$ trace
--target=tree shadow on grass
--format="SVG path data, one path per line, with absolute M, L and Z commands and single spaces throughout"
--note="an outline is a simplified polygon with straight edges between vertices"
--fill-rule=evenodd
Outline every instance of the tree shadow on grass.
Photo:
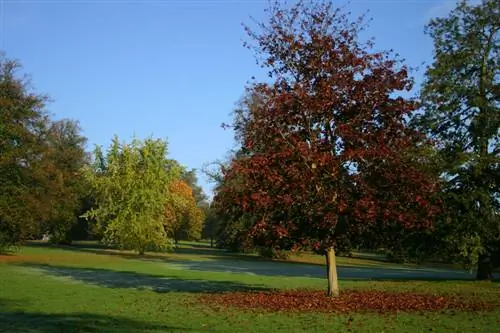
M 11 333 L 66 333 L 79 332 L 92 333 L 102 333 L 163 332 L 196 332 L 188 328 L 157 324 L 134 320 L 127 318 L 85 313 L 77 313 L 61 314 L 34 312 L 10 311 L 6 309 L 0 308 L 0 332 Z
M 199 279 L 184 279 L 159 275 L 149 275 L 123 271 L 117 271 L 105 269 L 87 268 L 77 268 L 61 266 L 30 264 L 25 263 L 20 266 L 32 268 L 41 271 L 45 274 L 53 276 L 109 288 L 128 288 L 140 290 L 151 290 L 158 293 L 178 292 L 199 293 L 208 293 L 234 291 L 257 290 L 268 290 L 270 289 L 260 285 L 252 285 L 244 284 L 232 281 L 215 281 Z
M 55 313 L 27 312 L 22 309 L 26 309 L 26 301 L 20 302 L 4 299 L 0 299 L 0 332 L 17 333 L 41 333 L 74 332 L 117 333 L 140 332 L 156 332 L 160 331 L 177 332 L 187 332 L 192 330 L 182 327 L 176 327 L 133 320 L 128 318 L 88 313 Z

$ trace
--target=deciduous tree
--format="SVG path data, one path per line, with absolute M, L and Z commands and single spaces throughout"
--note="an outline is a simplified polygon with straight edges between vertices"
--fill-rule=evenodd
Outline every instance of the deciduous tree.
M 210 247 L 214 247 L 214 242 L 216 238 L 217 234 L 217 231 L 219 227 L 219 223 L 220 221 L 213 208 L 209 206 L 207 210 L 206 208 L 205 215 L 205 219 L 203 224 L 202 237 L 206 239 L 210 239 Z
M 415 111 L 417 105 L 413 100 L 397 96 L 397 92 L 410 90 L 414 81 L 408 76 L 408 69 L 388 53 L 371 51 L 372 42 L 362 43 L 357 35 L 363 27 L 363 19 L 353 22 L 340 10 L 327 3 L 307 4 L 300 2 L 284 10 L 277 2 L 271 9 L 268 22 L 260 24 L 258 31 L 246 29 L 256 43 L 249 46 L 255 49 L 262 64 L 269 69 L 271 84 L 256 83 L 249 87 L 249 95 L 259 96 L 259 105 L 246 108 L 247 112 L 235 117 L 234 127 L 241 135 L 242 155 L 223 171 L 225 184 L 215 196 L 222 213 L 243 215 L 250 214 L 255 221 L 248 232 L 254 243 L 281 249 L 311 248 L 326 255 L 328 278 L 328 296 L 339 294 L 334 251 L 353 234 L 361 232 L 368 226 L 377 224 L 382 228 L 387 225 L 398 224 L 408 228 L 430 228 L 436 207 L 431 200 L 437 183 L 412 164 L 408 151 L 423 142 L 420 135 L 405 125 L 405 117 Z
M 169 233 L 177 244 L 180 239 L 186 239 L 191 240 L 200 238 L 203 225 L 204 217 L 203 211 L 197 204 L 192 188 L 184 180 L 176 180 L 170 184 L 169 192 L 169 197 L 165 206 L 166 226 Z
M 414 118 L 415 127 L 427 132 L 429 136 L 436 140 L 439 153 L 438 159 L 443 163 L 441 171 L 446 182 L 444 198 L 448 208 L 441 219 L 440 230 L 445 232 L 447 244 L 453 248 L 453 252 L 461 255 L 467 261 L 478 266 L 477 279 L 492 279 L 493 254 L 500 255 L 500 157 L 500 113 L 499 104 L 500 88 L 499 81 L 500 55 L 499 51 L 500 5 L 499 0 L 485 0 L 477 5 L 471 5 L 464 1 L 459 1 L 455 9 L 446 17 L 432 19 L 425 29 L 433 40 L 434 46 L 434 60 L 427 70 L 421 94 L 424 108 L 424 114 Z
M 189 170 L 184 170 L 182 173 L 182 178 L 189 186 L 192 189 L 193 195 L 195 199 L 196 204 L 201 207 L 205 207 L 208 205 L 207 201 L 207 197 L 203 190 L 203 188 L 199 185 L 198 180 L 197 173 L 196 175 L 197 170 L 196 169 L 193 169 Z
M 46 147 L 44 135 L 48 118 L 45 110 L 46 96 L 38 94 L 30 89 L 29 82 L 26 78 L 19 76 L 20 64 L 14 60 L 8 59 L 0 53 L 0 194 L 0 248 L 10 246 L 28 238 L 37 236 L 39 231 L 39 219 L 44 218 L 41 197 L 44 188 L 36 174 L 41 170 L 36 170 L 35 166 L 40 160 Z
M 132 249 L 143 255 L 146 250 L 167 249 L 171 247 L 165 228 L 165 205 L 169 197 L 169 186 L 172 182 L 180 177 L 180 169 L 172 168 L 166 157 L 167 151 L 167 143 L 162 140 L 155 140 L 151 138 L 142 141 L 135 139 L 130 143 L 120 144 L 116 136 L 106 155 L 97 147 L 94 153 L 94 168 L 87 173 L 90 182 L 93 186 L 97 207 L 86 213 L 87 218 L 93 218 L 103 232 L 104 241 L 109 244 L 115 244 L 127 249 Z
M 88 162 L 85 150 L 86 138 L 81 135 L 81 130 L 77 122 L 68 119 L 51 122 L 45 138 L 47 146 L 40 161 L 37 165 L 39 180 L 44 186 L 43 197 L 47 211 L 46 218 L 42 221 L 42 231 L 51 234 L 51 241 L 58 243 L 71 243 L 71 229 L 77 223 L 81 210 L 86 190 L 85 178 L 82 171 Z
M 248 236 L 247 232 L 256 221 L 252 213 L 245 212 L 237 205 L 224 206 L 232 199 L 228 196 L 235 191 L 239 191 L 239 187 L 245 186 L 244 175 L 240 174 L 233 177 L 225 177 L 226 171 L 230 169 L 235 161 L 243 156 L 242 150 L 231 152 L 224 162 L 220 161 L 213 163 L 210 171 L 208 168 L 204 171 L 215 184 L 214 191 L 216 195 L 211 205 L 212 221 L 215 223 L 213 231 L 215 235 L 217 243 L 217 247 L 227 249 L 233 252 L 244 252 L 248 250 L 252 251 L 254 248 L 252 241 Z

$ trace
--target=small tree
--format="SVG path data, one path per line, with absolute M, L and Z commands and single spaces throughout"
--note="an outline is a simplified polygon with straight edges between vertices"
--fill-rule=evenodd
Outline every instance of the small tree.
M 179 240 L 183 238 L 190 240 L 200 238 L 203 226 L 204 215 L 202 210 L 197 205 L 195 196 L 191 187 L 184 180 L 176 180 L 170 184 L 169 193 L 169 198 L 166 203 L 165 209 L 166 223 L 167 229 L 177 245 Z
M 216 215 L 215 210 L 211 205 L 205 211 L 205 219 L 203 224 L 202 237 L 206 239 L 206 238 L 210 239 L 210 247 L 214 247 L 214 242 L 216 239 L 220 225 L 220 218 Z
M 352 22 L 338 9 L 334 9 L 331 4 L 319 3 L 308 6 L 301 2 L 288 9 L 280 9 L 278 3 L 271 8 L 269 23 L 260 25 L 261 34 L 246 28 L 257 44 L 255 48 L 274 81 L 270 84 L 255 84 L 249 88 L 249 95 L 259 103 L 249 105 L 236 116 L 233 124 L 242 145 L 241 156 L 224 170 L 224 184 L 215 197 L 221 213 L 243 216 L 248 213 L 256 221 L 248 232 L 255 244 L 274 248 L 295 250 L 311 248 L 326 256 L 328 279 L 328 296 L 338 295 L 338 287 L 335 252 L 342 244 L 348 244 L 349 235 L 364 231 L 368 225 L 377 225 L 381 228 L 396 223 L 408 228 L 429 228 L 436 208 L 431 201 L 437 183 L 412 164 L 409 151 L 423 142 L 419 134 L 405 126 L 405 117 L 417 108 L 415 101 L 394 95 L 398 91 L 409 91 L 412 85 L 406 69 L 386 53 L 370 52 L 371 43 L 364 45 L 357 39 L 363 21 Z
M 86 213 L 86 217 L 94 219 L 103 232 L 105 242 L 109 244 L 117 244 L 123 248 L 136 250 L 141 256 L 147 250 L 172 248 L 165 231 L 165 205 L 169 195 L 169 184 L 180 176 L 180 170 L 168 167 L 169 163 L 166 158 L 167 150 L 167 142 L 160 140 L 148 139 L 141 141 L 135 139 L 129 144 L 120 144 L 116 136 L 106 155 L 97 147 L 94 153 L 95 160 L 92 170 L 88 170 L 88 178 L 93 187 L 97 207 Z

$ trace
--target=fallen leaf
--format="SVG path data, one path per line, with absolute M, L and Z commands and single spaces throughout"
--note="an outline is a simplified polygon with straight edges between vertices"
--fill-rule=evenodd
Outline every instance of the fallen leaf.
M 451 310 L 460 311 L 487 311 L 493 308 L 493 304 L 483 301 L 478 301 L 456 296 L 446 296 L 419 294 L 412 292 L 402 292 L 398 293 L 366 290 L 348 290 L 341 293 L 339 297 L 333 298 L 327 297 L 324 291 L 297 290 L 291 291 L 247 292 L 234 292 L 218 294 L 202 294 L 199 299 L 202 303 L 218 309 L 226 307 L 233 307 L 251 310 L 262 310 L 282 312 L 299 312 L 304 311 L 345 313 L 356 312 L 377 312 L 382 313 L 447 311 Z M 351 317 L 346 325 L 350 326 L 353 320 Z

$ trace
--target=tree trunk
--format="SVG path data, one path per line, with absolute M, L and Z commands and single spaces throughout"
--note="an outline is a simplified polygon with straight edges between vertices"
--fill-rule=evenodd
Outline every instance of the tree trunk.
M 327 248 L 326 257 L 327 270 L 328 280 L 328 287 L 327 296 L 331 297 L 335 297 L 339 295 L 338 279 L 337 272 L 335 252 L 334 247 Z
M 210 247 L 213 248 L 213 237 L 210 237 Z
M 493 264 L 492 259 L 490 255 L 480 255 L 478 259 L 478 264 L 477 269 L 476 280 L 490 280 L 490 282 L 493 278 Z

